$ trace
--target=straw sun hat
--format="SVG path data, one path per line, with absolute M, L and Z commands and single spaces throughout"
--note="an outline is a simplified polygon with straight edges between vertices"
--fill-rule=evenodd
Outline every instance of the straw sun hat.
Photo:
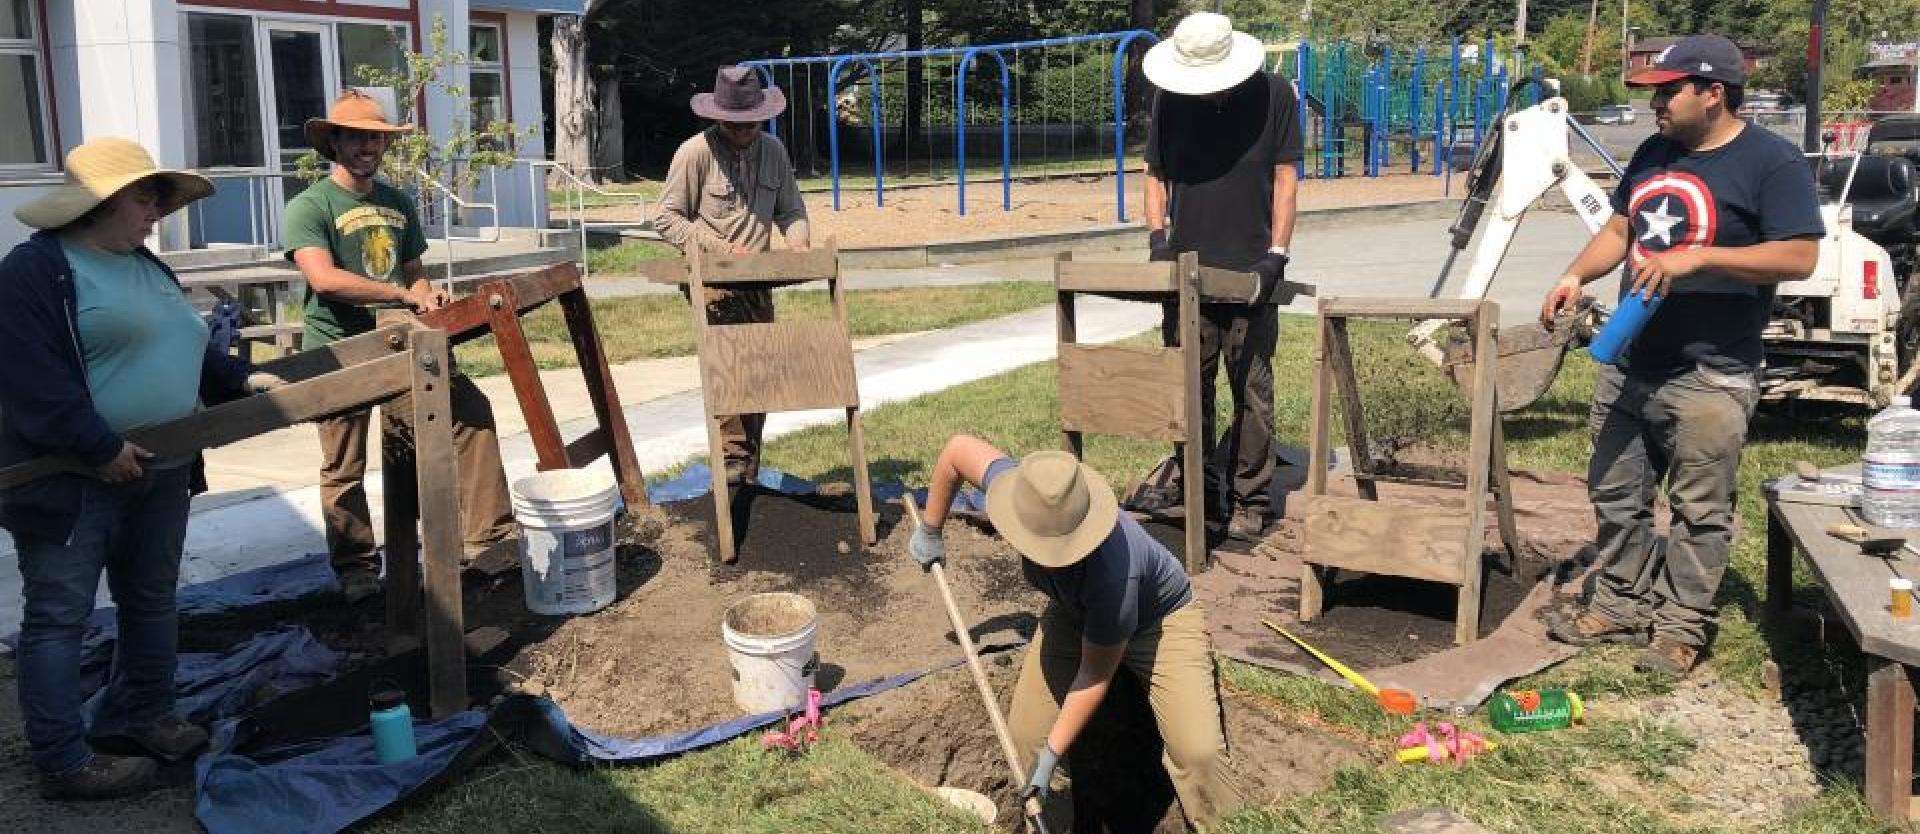
M 1264 46 L 1256 37 L 1234 30 L 1228 17 L 1215 13 L 1199 12 L 1187 16 L 1178 23 L 1169 38 L 1154 45 L 1143 59 L 1143 70 L 1150 81 L 1162 90 L 1182 95 L 1204 95 L 1230 89 L 1260 70 L 1265 60 Z
M 1047 568 L 1067 567 L 1082 560 L 1110 535 L 1118 518 L 1118 503 L 1110 486 L 1101 475 L 1065 451 L 1040 451 L 1027 455 L 1015 469 L 996 478 L 987 494 L 987 513 L 996 530 L 1028 559 Z
M 136 142 L 118 137 L 103 137 L 80 144 L 67 154 L 65 162 L 65 182 L 47 193 L 16 208 L 14 214 L 21 223 L 39 229 L 57 229 L 68 225 L 127 187 L 150 177 L 163 178 L 173 185 L 161 210 L 163 216 L 212 193 L 214 185 L 206 178 L 190 172 L 158 168 L 148 151 Z

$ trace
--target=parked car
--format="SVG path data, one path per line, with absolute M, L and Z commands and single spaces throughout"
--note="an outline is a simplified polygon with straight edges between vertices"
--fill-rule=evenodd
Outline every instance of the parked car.
M 1772 91 L 1760 90 L 1749 92 L 1736 114 L 1750 118 L 1765 118 L 1779 116 L 1786 111 L 1790 101 L 1784 94 Z
M 1598 124 L 1616 125 L 1633 124 L 1637 118 L 1632 105 L 1622 104 L 1604 105 L 1597 108 L 1594 115 L 1594 122 Z

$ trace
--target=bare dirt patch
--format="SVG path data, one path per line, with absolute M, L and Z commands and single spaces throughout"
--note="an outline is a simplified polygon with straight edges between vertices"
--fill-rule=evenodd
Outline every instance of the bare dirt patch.
M 874 191 L 842 188 L 841 211 L 833 210 L 831 193 L 805 194 L 813 239 L 820 240 L 832 235 L 843 248 L 874 247 L 1089 228 L 1118 222 L 1113 176 L 1091 175 L 1040 181 L 1017 181 L 1012 185 L 1011 210 L 1003 209 L 1000 182 L 968 182 L 966 215 L 959 214 L 957 187 L 950 185 L 887 190 L 883 206 L 876 205 Z M 1406 203 L 1442 198 L 1443 179 L 1435 176 L 1399 174 L 1374 178 L 1307 179 L 1300 184 L 1299 203 L 1301 210 Z M 645 206 L 619 206 L 586 210 L 586 216 L 593 221 L 639 222 L 648 218 L 652 203 Z M 1126 180 L 1127 217 L 1137 223 L 1142 215 L 1143 174 L 1130 172 Z

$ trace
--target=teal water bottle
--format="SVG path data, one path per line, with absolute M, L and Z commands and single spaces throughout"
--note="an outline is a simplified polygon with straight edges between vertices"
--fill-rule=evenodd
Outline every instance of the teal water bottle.
M 1634 339 L 1651 319 L 1665 297 L 1656 295 L 1652 300 L 1644 299 L 1641 292 L 1631 292 L 1621 299 L 1617 308 L 1598 332 L 1589 347 L 1591 359 L 1602 364 L 1615 364 L 1624 356 Z
M 384 765 L 408 760 L 416 756 L 417 752 L 411 713 L 403 690 L 394 685 L 377 689 L 370 694 L 370 726 L 377 758 Z

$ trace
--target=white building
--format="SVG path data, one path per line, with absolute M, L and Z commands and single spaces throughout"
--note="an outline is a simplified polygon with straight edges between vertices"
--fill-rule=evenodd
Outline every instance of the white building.
M 400 70 L 407 50 L 423 51 L 436 20 L 444 22 L 450 51 L 468 51 L 472 62 L 452 69 L 448 80 L 468 92 L 459 99 L 437 91 L 424 96 L 420 126 L 438 135 L 471 118 L 477 124 L 504 117 L 522 128 L 537 128 L 517 147 L 520 159 L 544 160 L 548 153 L 538 129 L 543 120 L 537 20 L 544 15 L 581 13 L 584 0 L 0 0 L 0 252 L 23 239 L 29 231 L 13 219 L 12 209 L 60 180 L 64 152 L 91 137 L 118 135 L 138 140 L 166 167 L 194 168 L 215 179 L 217 193 L 172 219 L 161 229 L 160 249 L 172 251 L 228 243 L 278 247 L 280 208 L 303 184 L 282 174 L 308 150 L 301 125 L 325 110 L 342 86 L 360 86 L 360 65 Z M 545 213 L 544 171 L 523 163 L 484 179 L 468 200 L 498 205 L 498 221 L 484 211 L 469 211 L 461 220 L 471 225 L 533 226 Z

